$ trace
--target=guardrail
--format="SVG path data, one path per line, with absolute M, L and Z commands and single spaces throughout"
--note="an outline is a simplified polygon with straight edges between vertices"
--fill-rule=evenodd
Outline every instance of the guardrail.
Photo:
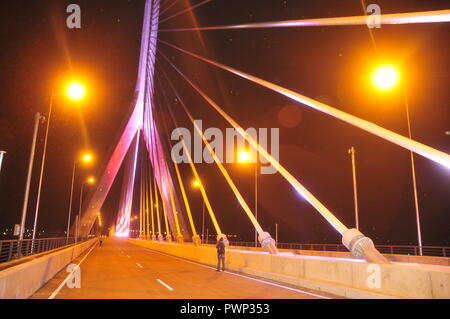
M 62 247 L 71 245 L 77 242 L 81 242 L 85 240 L 84 238 L 80 238 L 76 239 L 75 237 L 61 237 L 57 238 L 44 238 L 34 239 L 12 240 L 0 240 L 0 263 L 6 262 L 40 253 Z
M 436 246 L 420 246 L 398 245 L 375 245 L 376 248 L 383 254 L 411 255 L 420 256 L 450 257 L 450 247 Z M 347 248 L 341 244 L 310 244 L 288 243 L 278 243 L 277 246 L 279 249 L 298 250 L 332 251 L 341 252 L 348 252 Z M 255 247 L 255 243 L 253 242 L 230 241 L 231 246 L 251 247 Z

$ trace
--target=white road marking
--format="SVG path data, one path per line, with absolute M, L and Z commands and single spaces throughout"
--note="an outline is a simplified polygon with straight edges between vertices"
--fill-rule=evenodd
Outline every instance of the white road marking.
M 141 268 L 143 268 L 143 266 L 138 263 L 136 263 L 137 266 Z
M 97 246 L 95 244 L 90 250 L 81 260 L 74 268 L 60 285 L 49 297 L 48 299 L 54 299 L 55 297 L 59 292 L 62 288 L 67 282 L 74 272 L 78 269 L 81 264 L 95 247 Z
M 161 280 L 160 279 L 156 279 L 159 283 L 166 287 L 168 290 L 173 291 L 174 289 L 169 286 Z
M 274 283 L 259 279 L 253 278 L 248 276 L 242 275 L 236 273 L 225 271 L 228 274 L 246 278 L 249 279 L 263 283 L 278 287 L 305 294 L 313 296 L 324 299 L 331 299 L 331 298 L 312 293 L 293 288 Z M 213 269 L 215 270 L 216 268 L 195 262 L 194 262 L 177 257 L 164 253 L 146 248 L 143 248 L 149 251 L 171 257 L 185 262 L 201 266 L 206 268 Z

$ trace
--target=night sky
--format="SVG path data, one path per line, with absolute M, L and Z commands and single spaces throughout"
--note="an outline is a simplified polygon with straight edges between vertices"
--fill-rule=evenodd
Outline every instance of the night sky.
M 130 111 L 138 64 L 144 0 L 27 1 L 23 0 L 0 0 L 0 149 L 8 151 L 0 175 L 0 231 L 20 222 L 35 112 L 47 113 L 51 90 L 58 91 L 67 80 L 75 77 L 87 83 L 89 90 L 86 100 L 77 105 L 61 97 L 56 99 L 51 123 L 38 229 L 50 235 L 62 235 L 66 227 L 73 160 L 81 150 L 88 149 L 95 153 L 95 164 L 80 170 L 77 176 L 75 198 L 79 197 L 80 179 L 90 175 L 100 176 Z M 371 69 L 380 62 L 399 64 L 408 95 L 413 139 L 450 154 L 449 53 L 449 24 L 437 24 L 385 26 L 373 31 L 375 44 L 371 40 L 367 26 L 355 26 L 190 32 L 160 32 L 161 39 L 293 90 L 404 135 L 407 131 L 403 92 L 399 89 L 386 93 L 375 92 L 368 79 Z M 353 145 L 356 149 L 361 231 L 373 239 L 376 244 L 417 244 L 417 238 L 409 152 L 399 147 L 252 83 L 187 56 L 160 43 L 157 47 L 243 127 L 280 128 L 280 162 L 348 227 L 354 227 L 354 215 L 351 161 L 348 149 Z M 293 19 L 363 15 L 361 1 L 241 0 L 215 0 L 193 11 L 162 23 L 160 28 L 222 25 Z M 275 235 L 275 223 L 279 225 L 279 242 L 340 243 L 340 235 L 279 175 L 260 175 L 259 184 L 259 218 L 264 229 Z M 450 172 L 443 167 L 419 156 L 415 156 L 423 245 L 450 246 Z M 242 240 L 254 240 L 251 224 L 215 165 L 202 164 L 197 166 L 224 234 L 235 234 Z M 195 118 L 203 120 L 203 127 L 225 128 L 230 126 L 158 55 L 156 73 L 160 79 L 165 70 Z M 392 13 L 448 9 L 446 1 L 378 0 L 383 13 Z M 227 163 L 226 168 L 252 208 L 254 199 L 253 167 Z M 193 130 L 167 83 L 156 84 L 156 106 L 159 119 L 169 118 L 162 93 L 165 89 L 180 126 Z M 45 125 L 41 124 L 26 228 L 32 227 Z M 186 184 L 197 229 L 201 228 L 201 195 L 189 186 L 193 176 L 187 163 L 180 168 Z M 102 210 L 109 226 L 116 218 L 121 182 L 120 172 Z M 81 6 L 81 29 L 66 29 L 66 6 L 74 2 Z M 167 17 L 182 10 L 190 2 L 181 0 L 162 16 Z M 159 121 L 162 140 L 166 139 L 164 128 Z M 212 233 L 213 227 L 207 218 L 206 226 Z

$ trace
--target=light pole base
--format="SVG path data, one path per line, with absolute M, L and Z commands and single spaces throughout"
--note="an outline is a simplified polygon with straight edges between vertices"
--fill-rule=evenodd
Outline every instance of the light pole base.
M 258 236 L 258 239 L 261 244 L 261 246 L 263 249 L 264 250 L 269 251 L 270 254 L 275 254 L 275 256 L 278 252 L 275 241 L 268 232 L 264 232 Z
M 197 246 L 201 245 L 201 240 L 199 235 L 194 235 L 192 238 L 193 243 L 196 247 Z
M 375 247 L 372 240 L 364 235 L 358 230 L 353 228 L 348 230 L 344 233 L 342 238 L 342 242 L 347 249 L 351 251 L 352 255 L 358 258 L 364 258 L 367 262 L 384 264 L 388 264 L 389 262 Z
M 161 242 L 163 241 L 163 237 L 160 233 L 158 236 L 158 241 Z
M 169 234 L 167 234 L 166 237 L 166 241 L 169 243 L 173 242 L 172 241 L 172 236 Z
M 151 239 L 152 241 L 156 241 L 156 235 L 154 234 L 152 234 Z
M 177 240 L 178 244 L 184 244 L 184 239 L 183 235 L 180 234 L 177 236 Z

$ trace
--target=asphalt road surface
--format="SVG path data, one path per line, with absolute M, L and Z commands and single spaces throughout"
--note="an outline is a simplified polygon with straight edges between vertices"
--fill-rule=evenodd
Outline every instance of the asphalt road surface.
M 328 298 L 333 297 L 325 294 L 259 279 L 231 272 L 216 272 L 215 268 L 193 262 L 147 249 L 143 247 L 132 244 L 125 240 L 111 238 L 103 241 L 101 248 L 97 245 L 76 259 L 71 263 L 79 265 L 79 272 L 75 266 L 74 274 L 79 273 L 80 288 L 73 287 L 77 282 L 74 276 L 68 278 L 72 269 L 64 269 L 33 295 L 32 299 L 113 299 L 117 298 L 134 299 L 270 299 L 307 299 Z

